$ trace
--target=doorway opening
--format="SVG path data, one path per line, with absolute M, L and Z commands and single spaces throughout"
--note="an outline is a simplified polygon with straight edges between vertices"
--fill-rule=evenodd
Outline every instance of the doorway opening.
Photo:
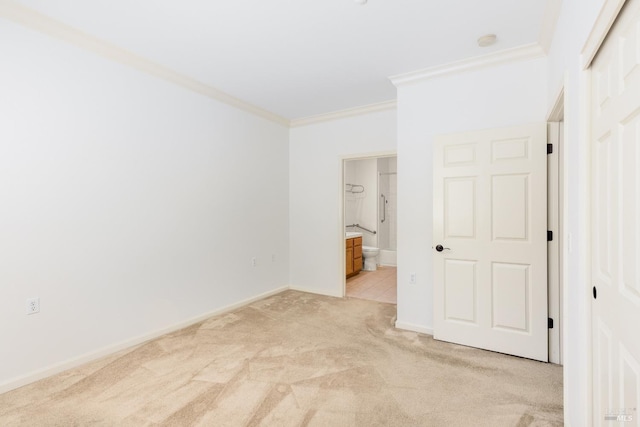
M 397 259 L 396 255 L 397 243 L 397 158 L 394 154 L 343 159 L 343 227 L 345 234 L 345 271 L 344 296 L 397 304 Z

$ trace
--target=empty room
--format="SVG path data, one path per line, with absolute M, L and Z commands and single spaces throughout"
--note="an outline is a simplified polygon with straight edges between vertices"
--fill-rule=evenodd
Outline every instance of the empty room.
M 0 0 L 0 425 L 5 426 L 637 426 L 640 397 L 640 183 L 640 0 L 423 0 L 286 0 L 230 2 L 195 0 Z

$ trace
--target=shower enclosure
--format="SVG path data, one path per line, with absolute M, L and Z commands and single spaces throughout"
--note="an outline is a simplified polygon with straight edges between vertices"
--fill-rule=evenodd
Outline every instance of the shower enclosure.
M 396 157 L 380 157 L 375 158 L 356 159 L 345 161 L 344 178 L 345 187 L 344 192 L 344 223 L 346 227 L 345 231 L 357 231 L 363 233 L 363 246 L 379 247 L 378 265 L 396 266 L 397 207 L 397 164 Z
M 379 259 L 379 264 L 383 265 L 396 266 L 397 232 L 397 157 L 378 158 L 378 247 L 380 248 Z

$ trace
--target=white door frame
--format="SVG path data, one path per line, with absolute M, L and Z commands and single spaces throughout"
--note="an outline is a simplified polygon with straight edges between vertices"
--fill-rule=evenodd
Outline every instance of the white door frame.
M 548 310 L 549 316 L 554 322 L 553 329 L 549 329 L 549 362 L 557 364 L 563 364 L 563 338 L 565 309 L 562 304 L 568 299 L 564 294 L 565 275 L 567 270 L 565 252 L 566 248 L 564 236 L 566 214 L 567 210 L 566 199 L 566 157 L 564 153 L 564 85 L 557 95 L 554 105 L 547 117 L 548 127 L 548 141 L 553 147 L 553 152 L 548 159 L 548 229 L 553 232 L 553 240 L 548 244 Z
M 567 233 L 569 229 L 567 224 L 568 214 L 568 160 L 566 154 L 566 141 L 568 141 L 568 128 L 565 122 L 565 89 L 569 81 L 569 73 L 565 72 L 561 88 L 557 92 L 553 106 L 547 115 L 547 122 L 562 122 L 558 162 L 559 194 L 559 223 L 560 229 L 557 233 L 560 239 L 558 251 L 559 280 L 560 318 L 558 322 L 559 327 L 560 363 L 563 365 L 571 359 L 565 359 L 569 351 L 568 346 L 569 341 L 565 336 L 569 331 L 567 315 L 570 302 L 568 281 L 569 241 Z M 564 418 L 567 424 L 567 409 L 566 404 L 569 400 L 569 369 L 563 369 L 563 386 Z M 580 298 L 580 295 L 574 295 L 573 298 Z

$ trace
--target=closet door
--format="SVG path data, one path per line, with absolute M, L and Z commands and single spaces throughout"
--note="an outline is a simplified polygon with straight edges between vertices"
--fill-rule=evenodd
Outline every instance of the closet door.
M 640 293 L 640 0 L 628 0 L 592 65 L 591 148 L 592 165 L 591 218 L 592 339 L 593 425 L 639 425 L 637 411 L 640 406 Z

